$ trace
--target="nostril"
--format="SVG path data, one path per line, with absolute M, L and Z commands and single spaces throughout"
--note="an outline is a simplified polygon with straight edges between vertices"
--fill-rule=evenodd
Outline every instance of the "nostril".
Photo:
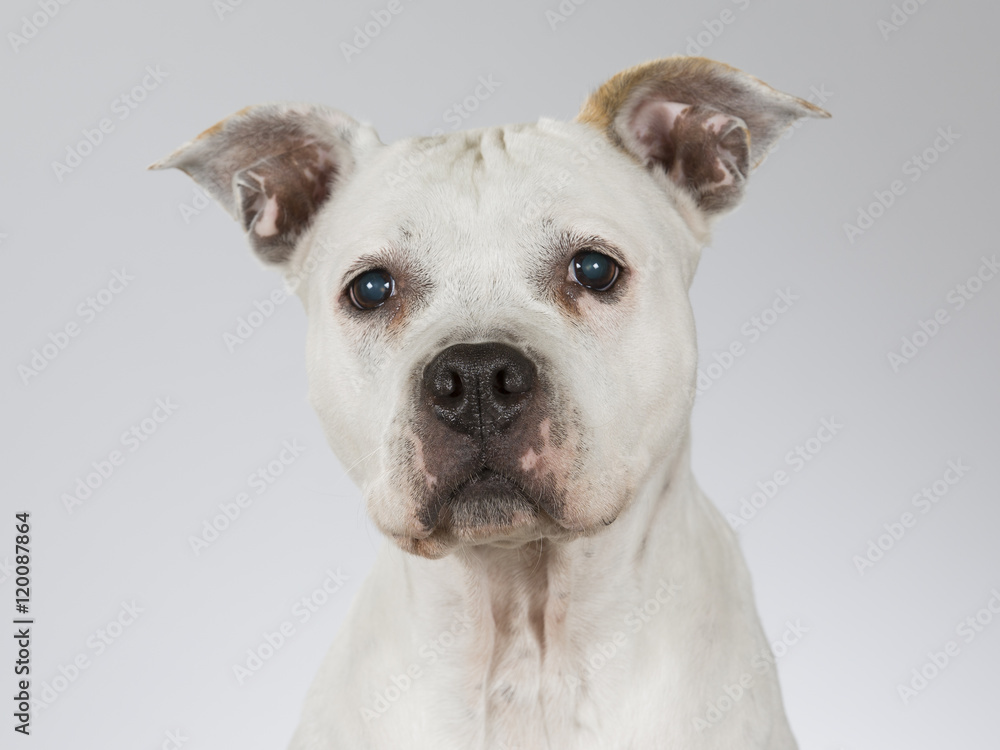
M 447 369 L 440 369 L 434 376 L 431 383 L 431 390 L 433 395 L 439 397 L 459 397 L 462 393 L 462 379 L 455 371 Z
M 528 392 L 532 386 L 532 373 L 526 368 L 511 366 L 502 368 L 496 372 L 494 386 L 498 392 L 505 395 L 512 394 L 520 394 Z
M 502 394 L 507 394 L 511 392 L 507 388 L 507 374 L 505 370 L 498 370 L 494 375 L 494 381 L 493 386 L 496 391 Z

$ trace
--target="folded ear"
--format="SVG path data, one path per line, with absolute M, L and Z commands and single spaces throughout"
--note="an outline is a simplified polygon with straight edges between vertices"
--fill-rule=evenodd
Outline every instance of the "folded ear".
M 214 125 L 164 159 L 152 165 L 150 169 L 178 168 L 188 174 L 241 223 L 255 252 L 264 260 L 273 264 L 283 264 L 289 260 L 299 240 L 320 208 L 354 168 L 358 150 L 379 143 L 372 129 L 335 110 L 309 105 L 271 104 L 247 108 Z
M 755 78 L 725 64 L 698 57 L 671 57 L 643 64 L 617 74 L 589 97 L 576 119 L 604 130 L 609 139 L 645 166 L 664 170 L 670 179 L 690 193 L 704 213 L 712 215 L 727 211 L 739 204 L 750 170 L 760 164 L 781 133 L 799 117 L 829 117 L 828 113 L 806 101 L 778 91 Z

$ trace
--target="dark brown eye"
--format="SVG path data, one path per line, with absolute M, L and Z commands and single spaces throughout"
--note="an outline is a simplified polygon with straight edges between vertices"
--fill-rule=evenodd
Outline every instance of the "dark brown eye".
M 359 274 L 349 285 L 349 293 L 351 301 L 357 309 L 366 310 L 375 309 L 383 305 L 392 295 L 394 291 L 394 279 L 388 272 L 382 269 L 376 269 Z
M 618 279 L 620 268 L 617 262 L 608 256 L 592 250 L 587 249 L 577 254 L 570 263 L 570 276 L 579 284 L 594 291 L 608 291 Z

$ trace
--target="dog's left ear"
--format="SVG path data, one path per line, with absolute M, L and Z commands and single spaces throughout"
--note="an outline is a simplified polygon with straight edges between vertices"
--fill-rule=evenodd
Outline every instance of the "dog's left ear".
M 800 117 L 830 117 L 829 113 L 801 99 L 779 92 L 757 79 L 727 65 L 698 57 L 673 57 L 650 62 L 619 73 L 590 96 L 576 119 L 600 128 L 614 144 L 651 169 L 663 169 L 672 180 L 690 193 L 699 207 L 710 217 L 734 208 L 741 200 L 749 171 L 759 165 L 783 131 Z
M 188 174 L 242 224 L 252 248 L 267 263 L 280 265 L 289 261 L 300 239 L 319 209 L 352 173 L 359 150 L 380 143 L 374 130 L 335 110 L 311 105 L 271 104 L 247 108 L 218 123 L 149 168 L 153 169 L 178 168 Z

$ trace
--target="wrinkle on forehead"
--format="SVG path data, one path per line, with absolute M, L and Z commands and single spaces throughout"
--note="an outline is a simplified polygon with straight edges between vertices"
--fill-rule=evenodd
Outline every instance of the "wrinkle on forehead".
M 425 153 L 427 164 L 417 168 L 414 182 L 428 181 L 463 198 L 471 200 L 474 209 L 479 210 L 483 190 L 489 182 L 507 174 L 514 165 L 508 146 L 507 129 L 517 132 L 522 126 L 507 126 L 460 132 L 445 136 L 418 138 L 410 142 L 416 153 Z
M 571 155 L 581 147 L 564 133 L 550 133 L 533 124 L 518 124 L 464 131 L 444 135 L 409 138 L 391 145 L 380 168 L 392 170 L 402 162 L 409 162 L 412 168 L 402 169 L 407 174 L 396 182 L 407 193 L 422 192 L 428 182 L 448 186 L 460 192 L 466 185 L 478 183 L 484 179 L 504 178 L 513 173 L 538 176 L 550 172 L 559 162 L 568 163 Z M 406 189 L 409 182 L 411 190 Z

